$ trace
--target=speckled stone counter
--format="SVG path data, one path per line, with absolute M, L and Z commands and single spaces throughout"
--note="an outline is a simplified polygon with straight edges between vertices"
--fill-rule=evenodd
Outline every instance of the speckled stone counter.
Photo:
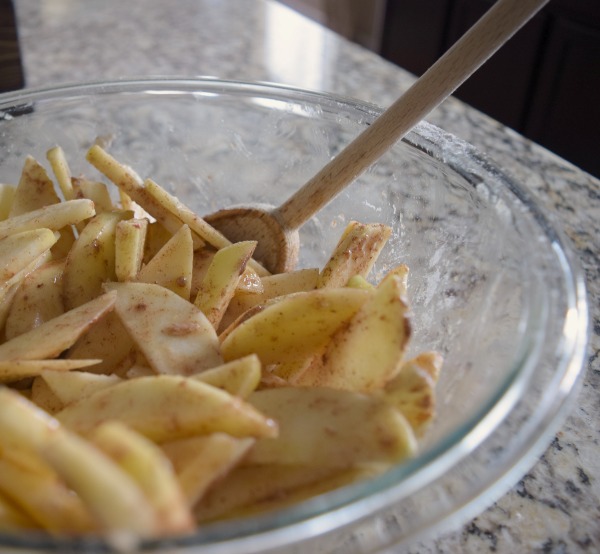
M 153 75 L 209 75 L 231 79 L 273 81 L 355 97 L 385 106 L 410 85 L 414 77 L 371 53 L 340 38 L 276 3 L 254 0 L 102 0 L 15 0 L 27 86 L 38 86 L 77 81 Z M 586 373 L 579 397 L 556 436 L 534 467 L 505 495 L 463 527 L 411 546 L 410 553 L 473 553 L 488 552 L 591 553 L 600 551 L 600 246 L 600 182 L 561 159 L 452 98 L 433 113 L 428 120 L 476 145 L 534 192 L 571 239 L 587 275 L 591 318 L 591 337 L 585 367 Z

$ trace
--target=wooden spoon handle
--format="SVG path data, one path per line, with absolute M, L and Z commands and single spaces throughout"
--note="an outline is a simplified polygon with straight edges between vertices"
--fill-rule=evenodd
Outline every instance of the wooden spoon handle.
M 366 129 L 298 191 L 276 210 L 275 215 L 286 228 L 295 229 L 299 227 L 355 179 L 429 113 L 450 95 L 544 5 L 549 0 L 498 0 L 478 22 L 468 31 L 398 99 Z

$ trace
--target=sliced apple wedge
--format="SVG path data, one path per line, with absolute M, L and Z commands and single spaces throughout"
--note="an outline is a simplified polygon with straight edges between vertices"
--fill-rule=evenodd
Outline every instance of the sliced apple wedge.
M 277 423 L 263 415 L 250 404 L 219 389 L 193 379 L 171 375 L 160 375 L 131 379 L 100 390 L 71 404 L 55 416 L 70 429 L 85 434 L 104 422 L 113 419 L 121 421 L 156 442 L 161 442 L 216 432 L 224 432 L 237 437 L 275 436 L 277 432 Z
M 263 365 L 276 363 L 314 353 L 323 345 L 327 343 L 331 336 L 353 316 L 367 300 L 370 295 L 369 291 L 347 288 L 324 289 L 292 294 L 275 301 L 251 317 L 241 323 L 226 336 L 221 345 L 223 356 L 228 361 L 254 353 L 258 355 Z
M 392 273 L 382 281 L 369 299 L 343 328 L 339 329 L 332 338 L 327 347 L 311 366 L 294 379 L 294 384 L 302 386 L 323 386 L 364 392 L 377 390 L 397 374 L 403 359 L 404 352 L 409 339 L 411 330 L 408 315 L 408 307 L 402 294 L 403 286 L 401 278 Z
M 156 373 L 163 374 L 191 375 L 223 363 L 215 330 L 201 311 L 172 291 L 155 284 L 133 283 L 107 283 L 105 289 L 117 292 L 115 312 L 140 350 Z
M 410 425 L 402 415 L 384 399 L 351 391 L 322 388 L 285 387 L 261 390 L 250 395 L 248 401 L 267 416 L 277 421 L 279 426 L 279 435 L 273 439 L 259 439 L 246 460 L 250 464 L 298 464 L 345 468 L 362 464 L 387 464 L 396 463 L 412 455 L 416 450 L 416 441 Z
M 76 340 L 100 318 L 114 307 L 117 295 L 113 292 L 108 292 L 78 307 L 48 321 L 39 326 L 0 345 L 0 360 L 42 360 L 56 357 L 74 344 Z
M 136 280 L 140 282 L 158 284 L 174 292 L 183 298 L 189 301 L 192 278 L 193 256 L 193 243 L 191 231 L 187 225 L 183 225 L 140 271 Z

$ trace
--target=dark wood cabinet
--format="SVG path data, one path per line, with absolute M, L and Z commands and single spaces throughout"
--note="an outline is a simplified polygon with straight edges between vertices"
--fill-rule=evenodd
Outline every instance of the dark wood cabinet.
M 0 92 L 8 91 L 18 89 L 24 86 L 24 79 L 16 28 L 14 8 L 11 0 L 0 0 Z
M 538 79 L 533 95 L 534 99 L 523 127 L 524 134 L 545 145 L 551 150 L 561 153 L 576 164 L 600 177 L 600 30 L 566 18 L 559 18 L 551 27 L 545 52 L 540 64 Z
M 456 96 L 591 173 L 600 177 L 600 2 L 596 0 L 553 0 L 521 30 L 482 68 L 456 92 Z M 492 0 L 388 0 L 381 43 L 381 55 L 418 75 L 424 71 L 492 5 Z
M 527 114 L 530 93 L 535 83 L 539 51 L 546 22 L 546 14 L 541 14 L 527 23 L 525 27 L 507 43 L 470 79 L 457 91 L 460 98 L 514 129 L 521 129 Z M 485 12 L 494 3 L 490 1 L 475 0 L 456 0 L 448 18 L 448 30 L 444 46 L 445 50 L 464 34 Z

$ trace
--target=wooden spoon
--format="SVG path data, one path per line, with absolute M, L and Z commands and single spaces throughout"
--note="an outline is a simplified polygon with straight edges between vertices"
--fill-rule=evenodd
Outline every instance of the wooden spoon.
M 223 209 L 204 218 L 232 241 L 256 239 L 258 243 L 254 256 L 274 273 L 292 270 L 297 262 L 299 247 L 298 228 L 368 168 L 415 125 L 451 94 L 545 4 L 549 0 L 498 0 L 478 22 L 469 30 L 396 101 L 367 128 L 300 189 L 278 208 L 266 205 L 253 205 Z

